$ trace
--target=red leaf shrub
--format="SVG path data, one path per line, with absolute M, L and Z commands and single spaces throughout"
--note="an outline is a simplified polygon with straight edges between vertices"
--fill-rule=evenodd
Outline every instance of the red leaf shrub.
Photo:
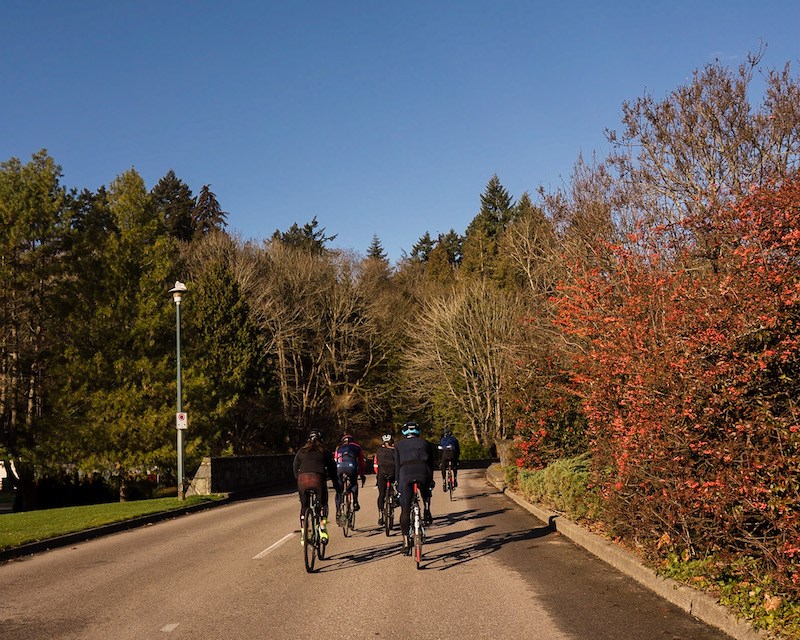
M 679 229 L 662 229 L 632 247 L 611 247 L 611 267 L 580 275 L 561 290 L 558 304 L 560 325 L 568 337 L 581 341 L 572 361 L 573 393 L 582 399 L 596 479 L 606 501 L 606 518 L 613 531 L 657 555 L 675 551 L 699 557 L 708 553 L 759 557 L 770 564 L 780 585 L 800 593 L 797 558 L 800 553 L 800 503 L 795 475 L 800 467 L 800 415 L 797 408 L 800 368 L 800 180 L 796 178 L 758 189 L 735 205 L 718 207 L 705 216 L 684 220 Z M 534 428 L 527 439 L 529 452 L 539 446 Z M 682 246 L 667 239 L 682 238 Z

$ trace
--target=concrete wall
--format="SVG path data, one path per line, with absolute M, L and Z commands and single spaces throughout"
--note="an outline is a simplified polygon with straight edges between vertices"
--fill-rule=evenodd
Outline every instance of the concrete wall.
M 292 470 L 294 455 L 290 454 L 274 455 L 243 456 L 227 457 L 204 457 L 185 495 L 208 495 L 214 493 L 229 493 L 265 489 L 289 483 L 295 479 Z

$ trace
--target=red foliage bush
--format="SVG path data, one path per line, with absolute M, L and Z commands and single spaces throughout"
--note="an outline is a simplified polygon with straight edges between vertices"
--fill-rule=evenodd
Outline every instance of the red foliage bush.
M 800 497 L 795 476 L 800 468 L 800 417 L 797 406 L 800 377 L 800 179 L 796 178 L 758 189 L 735 205 L 718 207 L 706 216 L 684 220 L 680 229 L 663 229 L 649 238 L 639 237 L 635 248 L 611 247 L 612 267 L 587 273 L 562 288 L 558 301 L 560 325 L 567 335 L 581 342 L 572 362 L 574 393 L 581 397 L 598 484 L 605 499 L 608 522 L 616 533 L 638 543 L 656 555 L 668 549 L 697 557 L 710 553 L 757 557 L 770 563 L 781 586 L 800 594 L 797 560 L 800 553 Z M 682 246 L 667 240 L 682 237 Z

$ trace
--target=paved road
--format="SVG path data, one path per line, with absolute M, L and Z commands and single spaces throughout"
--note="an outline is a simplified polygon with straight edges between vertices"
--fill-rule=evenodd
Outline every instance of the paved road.
M 336 637 L 391 639 L 496 638 L 500 640 L 721 640 L 728 637 L 701 623 L 614 570 L 547 527 L 485 482 L 483 471 L 462 471 L 454 502 L 437 488 L 433 504 L 434 519 L 420 572 L 411 558 L 399 554 L 400 535 L 388 538 L 377 527 L 376 491 L 369 481 L 363 490 L 356 533 L 345 540 L 339 529 L 331 528 L 330 558 L 322 562 L 318 574 L 304 572 L 297 520 L 299 505 L 295 494 L 271 496 L 240 502 L 0 565 L 0 635 L 11 640 L 104 639 L 299 639 Z

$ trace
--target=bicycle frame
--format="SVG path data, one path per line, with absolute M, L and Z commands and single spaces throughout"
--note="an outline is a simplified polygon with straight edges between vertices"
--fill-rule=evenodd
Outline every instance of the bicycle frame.
M 393 526 L 394 514 L 394 489 L 391 481 L 386 480 L 386 484 L 384 498 L 384 503 L 382 506 L 384 522 L 384 529 L 386 536 L 390 535 Z

